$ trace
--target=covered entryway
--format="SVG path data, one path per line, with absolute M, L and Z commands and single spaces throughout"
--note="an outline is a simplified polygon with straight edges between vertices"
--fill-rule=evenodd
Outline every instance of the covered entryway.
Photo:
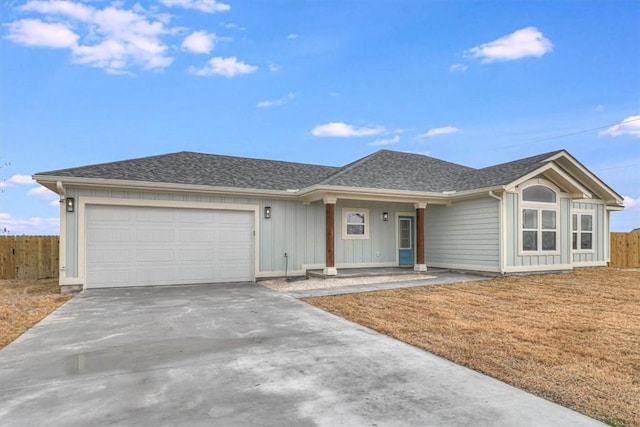
M 398 264 L 401 266 L 413 266 L 414 264 L 415 253 L 414 240 L 414 218 L 411 216 L 400 216 L 398 219 Z
M 88 205 L 86 211 L 86 288 L 93 288 L 251 281 L 254 280 L 253 231 L 253 212 L 224 210 L 132 206 Z

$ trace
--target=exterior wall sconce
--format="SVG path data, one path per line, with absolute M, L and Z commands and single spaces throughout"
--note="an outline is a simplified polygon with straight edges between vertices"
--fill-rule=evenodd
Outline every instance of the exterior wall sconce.
M 266 206 L 264 209 L 264 218 L 266 219 L 270 219 L 271 217 L 271 208 L 270 206 Z
M 389 216 L 388 212 L 383 212 L 382 215 L 382 220 L 386 222 L 387 221 L 389 220 Z
M 74 212 L 75 208 L 75 199 L 71 197 L 67 197 L 65 201 L 66 211 L 67 212 Z

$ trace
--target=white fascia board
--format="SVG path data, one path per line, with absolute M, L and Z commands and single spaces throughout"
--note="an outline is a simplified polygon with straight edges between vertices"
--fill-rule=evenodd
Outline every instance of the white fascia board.
M 570 162 L 572 165 L 574 167 L 590 179 L 597 185 L 606 193 L 611 196 L 607 201 L 614 202 L 617 204 L 622 204 L 623 199 L 621 195 L 617 193 L 610 187 L 591 172 L 585 167 L 576 159 L 567 152 L 563 150 L 563 151 L 545 160 L 550 161 L 554 161 L 562 158 Z
M 505 186 L 497 186 L 463 191 L 442 193 L 383 189 L 352 187 L 332 186 L 312 186 L 302 190 L 297 194 L 306 202 L 312 202 L 320 200 L 329 195 L 338 199 L 400 202 L 415 203 L 423 202 L 427 204 L 449 204 L 453 201 L 482 196 L 487 196 L 489 191 L 503 191 Z
M 364 200 L 375 201 L 402 202 L 412 203 L 419 202 L 441 204 L 447 204 L 447 196 L 440 193 L 400 190 L 381 189 L 337 186 L 313 186 L 303 189 L 296 195 L 307 202 L 312 202 L 320 200 L 329 195 L 338 199 Z
M 63 182 L 65 186 L 100 188 L 105 188 L 148 191 L 181 192 L 207 194 L 227 194 L 240 195 L 248 197 L 262 197 L 292 199 L 298 198 L 298 193 L 293 193 L 286 190 L 275 190 L 251 189 L 231 187 L 222 187 L 203 185 L 148 182 L 140 181 L 68 177 L 42 176 L 34 175 L 33 177 L 37 182 L 46 187 L 51 189 L 55 188 L 55 183 L 59 181 Z M 53 184 L 53 188 L 49 186 Z

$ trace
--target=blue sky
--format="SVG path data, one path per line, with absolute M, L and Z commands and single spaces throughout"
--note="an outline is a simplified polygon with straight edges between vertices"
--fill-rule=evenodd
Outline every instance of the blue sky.
M 184 150 L 332 165 L 343 165 L 382 148 L 419 153 L 474 167 L 482 167 L 557 149 L 565 148 L 625 198 L 626 212 L 612 214 L 612 230 L 627 231 L 640 225 L 640 2 L 634 1 L 305 1 L 163 0 L 155 2 L 101 1 L 7 1 L 0 6 L 0 186 L 0 229 L 11 234 L 57 234 L 58 212 L 56 197 L 30 180 L 32 173 Z

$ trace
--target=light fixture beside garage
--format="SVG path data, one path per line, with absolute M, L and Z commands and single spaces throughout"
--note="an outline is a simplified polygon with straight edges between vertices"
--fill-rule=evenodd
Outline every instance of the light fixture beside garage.
M 382 215 L 382 220 L 386 222 L 387 220 L 388 222 L 389 216 L 388 212 L 383 212 Z
M 66 206 L 66 211 L 69 212 L 74 212 L 75 206 L 75 202 L 74 198 L 70 197 L 67 197 L 66 200 L 65 204 Z
M 264 218 L 266 219 L 270 219 L 271 217 L 271 207 L 269 206 L 265 206 L 264 211 Z

